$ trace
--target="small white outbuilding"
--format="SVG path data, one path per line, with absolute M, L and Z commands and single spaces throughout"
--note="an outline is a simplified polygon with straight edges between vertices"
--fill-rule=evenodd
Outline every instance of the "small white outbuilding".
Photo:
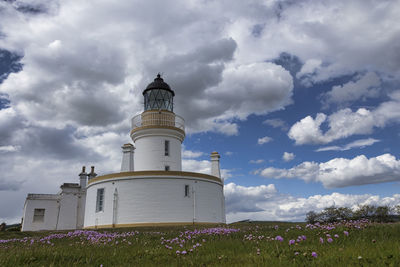
M 80 176 L 80 184 L 62 184 L 60 193 L 55 195 L 41 194 L 29 194 L 25 202 L 22 231 L 74 229 L 124 227 L 144 225 L 172 225 L 206 223 L 225 223 L 225 203 L 223 191 L 223 181 L 220 176 L 219 153 L 211 152 L 211 175 L 199 173 L 182 171 L 181 148 L 185 135 L 184 119 L 173 112 L 175 93 L 158 74 L 152 83 L 143 91 L 144 101 L 144 112 L 132 118 L 132 128 L 130 135 L 134 144 L 126 144 L 122 146 L 122 155 L 121 172 L 98 176 L 94 172 L 93 166 L 90 174 L 86 174 L 84 167 Z

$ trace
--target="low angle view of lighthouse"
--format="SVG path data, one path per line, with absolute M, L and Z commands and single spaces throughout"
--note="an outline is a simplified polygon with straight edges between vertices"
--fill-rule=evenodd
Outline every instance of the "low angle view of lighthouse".
M 220 171 L 219 152 L 211 152 L 211 174 L 188 172 L 182 171 L 182 143 L 185 137 L 185 123 L 183 118 L 174 113 L 174 92 L 158 73 L 154 81 L 148 85 L 143 92 L 144 102 L 144 111 L 132 118 L 130 136 L 133 142 L 122 145 L 122 159 L 120 172 L 97 176 L 92 166 L 90 173 L 86 173 L 85 166 L 79 175 L 80 183 L 76 184 L 66 183 L 61 186 L 61 192 L 57 194 L 28 194 L 25 204 L 22 230 L 46 230 L 108 228 L 153 225 L 175 225 L 217 223 L 226 223 L 224 191 Z

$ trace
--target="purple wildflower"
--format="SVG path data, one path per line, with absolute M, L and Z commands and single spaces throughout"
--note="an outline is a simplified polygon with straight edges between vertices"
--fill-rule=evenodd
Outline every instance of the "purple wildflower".
M 291 239 L 293 240 L 289 240 L 289 245 L 295 244 L 295 240 Z
M 322 245 L 324 242 L 324 240 L 321 236 L 319 240 Z
M 330 243 L 334 241 L 333 240 L 332 238 L 328 238 L 327 241 L 328 242 Z
M 344 233 L 344 235 L 348 236 L 350 234 L 346 231 L 342 232 Z
M 318 256 L 316 252 L 312 252 L 311 255 L 312 257 L 317 258 L 317 256 Z
M 280 236 L 279 235 L 275 237 L 275 240 L 282 242 L 284 239 Z

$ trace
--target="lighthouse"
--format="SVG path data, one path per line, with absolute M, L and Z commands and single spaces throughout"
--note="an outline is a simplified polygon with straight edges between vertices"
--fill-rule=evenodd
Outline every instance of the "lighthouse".
M 143 91 L 144 108 L 142 113 L 135 116 L 131 119 L 131 127 L 130 136 L 133 142 L 122 146 L 121 172 L 96 176 L 88 180 L 86 190 L 86 199 L 84 225 L 85 229 L 101 228 L 125 227 L 147 225 L 175 225 L 217 223 L 225 223 L 225 203 L 223 191 L 223 182 L 220 176 L 220 155 L 216 152 L 211 152 L 211 174 L 198 173 L 182 171 L 182 144 L 185 138 L 185 122 L 182 117 L 174 113 L 174 101 L 175 93 L 159 74 Z
M 136 171 L 146 171 L 151 170 L 182 171 L 181 156 L 181 146 L 185 136 L 184 122 L 183 118 L 177 115 L 173 112 L 174 102 L 173 102 L 175 94 L 168 84 L 158 74 L 152 83 L 149 84 L 143 92 L 144 102 L 144 112 L 132 118 L 132 129 L 130 135 L 136 147 L 134 159 Z

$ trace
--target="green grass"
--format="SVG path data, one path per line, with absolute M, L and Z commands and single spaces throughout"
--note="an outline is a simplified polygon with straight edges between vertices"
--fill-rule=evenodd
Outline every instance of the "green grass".
M 239 229 L 239 231 L 224 234 L 211 231 L 207 232 L 208 227 L 168 227 L 101 230 L 94 232 L 83 231 L 78 235 L 66 236 L 67 232 L 0 232 L 0 266 L 140 266 L 400 266 L 400 224 L 372 224 L 368 223 L 347 225 L 342 224 L 336 225 L 334 229 L 325 229 L 318 227 L 314 229 L 306 228 L 306 224 L 284 223 L 241 223 L 219 227 Z M 204 233 L 184 233 L 195 229 L 204 229 Z M 39 241 L 56 233 L 61 238 L 49 238 Z M 91 241 L 87 239 L 89 233 L 98 241 Z M 187 251 L 187 255 L 177 254 L 176 250 Z M 331 235 L 333 242 L 327 243 L 327 234 Z M 99 237 L 97 233 L 107 233 L 108 237 Z M 307 239 L 299 241 L 297 237 L 305 235 Z M 290 239 L 297 240 L 294 245 L 289 245 Z M 275 240 L 277 236 L 281 236 L 283 241 Z M 183 248 L 171 239 L 181 242 Z M 318 256 L 313 258 L 311 252 L 316 252 Z M 324 243 L 320 244 L 320 237 L 324 238 Z M 193 248 L 198 242 L 201 246 Z M 344 231 L 348 231 L 349 235 L 345 236 Z M 16 241 L 3 241 L 12 239 Z M 339 234 L 338 238 L 333 236 Z M 192 248 L 193 252 L 188 251 Z

